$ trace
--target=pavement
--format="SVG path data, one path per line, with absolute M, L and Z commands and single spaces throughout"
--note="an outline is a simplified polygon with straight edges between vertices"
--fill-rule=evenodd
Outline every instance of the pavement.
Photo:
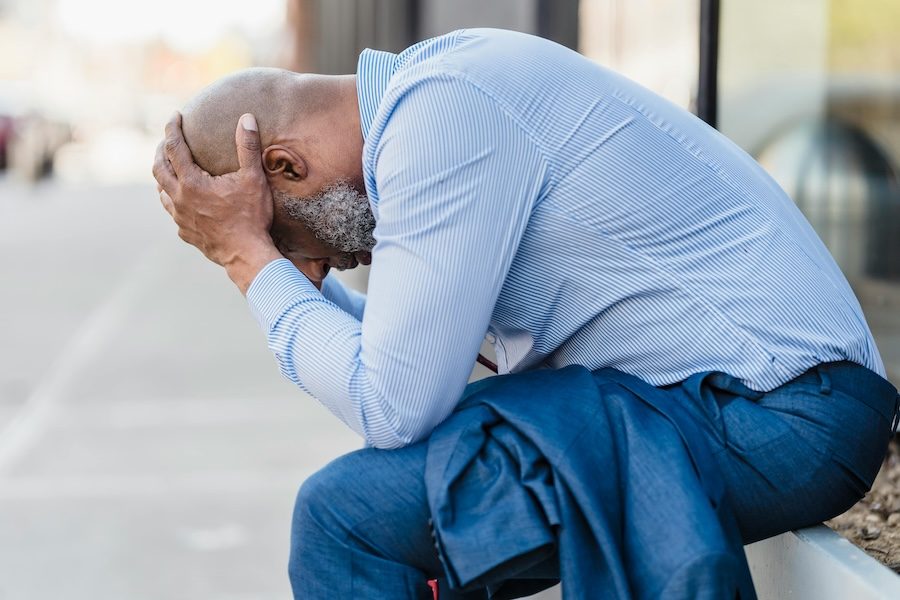
M 311 399 L 283 380 L 241 296 L 219 268 L 179 241 L 151 186 L 64 189 L 49 183 L 32 190 L 6 182 L 0 190 L 0 271 L 5 281 L 0 306 L 0 599 L 254 599 L 291 597 L 285 571 L 292 500 L 301 481 L 332 458 L 359 447 L 359 439 Z
M 220 269 L 178 239 L 150 184 L 110 187 L 45 183 L 33 187 L 0 178 L 0 579 L 0 600 L 199 600 L 290 599 L 286 568 L 290 516 L 295 492 L 303 480 L 333 458 L 361 446 L 358 438 L 310 397 L 282 379 L 243 298 Z M 900 375 L 900 303 L 893 285 L 870 282 L 856 285 L 894 382 Z M 544 600 L 559 599 L 558 589 L 534 597 Z
M 153 185 L 69 187 L 47 182 L 33 188 L 0 178 L 0 472 L 0 600 L 199 600 L 290 599 L 286 568 L 289 526 L 294 496 L 301 481 L 333 458 L 360 446 L 359 438 L 313 400 L 282 379 L 243 298 L 220 269 L 178 239 L 172 223 L 159 205 Z M 539 597 L 547 600 L 560 597 L 552 591 Z

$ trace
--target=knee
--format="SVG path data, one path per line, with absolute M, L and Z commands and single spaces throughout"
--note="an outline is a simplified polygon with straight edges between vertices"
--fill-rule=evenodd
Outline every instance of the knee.
M 339 458 L 305 480 L 297 493 L 293 515 L 290 540 L 290 555 L 288 563 L 288 573 L 293 586 L 297 586 L 302 579 L 304 573 L 309 571 L 309 562 L 319 556 L 334 556 L 343 548 L 348 535 L 347 523 L 349 519 L 341 516 L 341 509 L 348 500 L 347 491 L 353 480 L 344 460 Z
M 300 487 L 296 497 L 293 518 L 293 531 L 295 535 L 311 528 L 324 529 L 333 535 L 338 534 L 343 522 L 339 514 L 342 503 L 348 496 L 353 480 L 353 472 L 346 457 L 341 457 L 330 463 L 304 481 Z

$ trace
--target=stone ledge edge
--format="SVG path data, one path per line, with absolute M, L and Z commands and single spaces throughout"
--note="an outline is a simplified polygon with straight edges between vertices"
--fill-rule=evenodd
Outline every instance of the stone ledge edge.
M 852 598 L 856 600 L 892 600 L 900 598 L 900 576 L 877 561 L 852 543 L 824 525 L 812 527 L 786 533 L 744 547 L 760 600 L 788 598 L 826 600 Z

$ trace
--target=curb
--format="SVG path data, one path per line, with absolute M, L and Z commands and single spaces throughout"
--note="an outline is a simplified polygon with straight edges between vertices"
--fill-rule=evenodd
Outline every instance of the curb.
M 852 543 L 824 525 L 789 532 L 746 546 L 745 550 L 758 597 L 762 600 L 787 598 L 825 600 L 892 600 L 900 598 L 900 576 L 878 562 Z

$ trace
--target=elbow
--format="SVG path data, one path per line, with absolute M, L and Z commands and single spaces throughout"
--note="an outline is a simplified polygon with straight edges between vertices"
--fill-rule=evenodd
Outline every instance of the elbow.
M 355 404 L 362 433 L 368 445 L 382 449 L 398 449 L 424 441 L 432 434 L 433 430 L 451 414 L 456 403 L 450 400 L 453 396 L 431 390 L 429 386 L 415 386 L 388 390 L 376 388 L 361 396 Z M 406 399 L 400 402 L 395 399 Z
M 420 418 L 406 417 L 392 420 L 380 419 L 376 423 L 364 421 L 363 428 L 364 434 L 367 444 L 373 447 L 386 450 L 400 449 L 422 441 L 428 438 L 436 425 L 427 420 Z
M 412 444 L 411 443 L 401 438 L 386 439 L 382 437 L 374 438 L 367 436 L 367 442 L 369 446 L 382 450 L 394 450 L 403 448 Z
M 369 446 L 385 450 L 393 450 L 403 448 L 424 440 L 428 437 L 431 431 L 415 431 L 412 433 L 406 433 L 402 431 L 379 431 L 375 432 L 366 430 L 364 435 Z

